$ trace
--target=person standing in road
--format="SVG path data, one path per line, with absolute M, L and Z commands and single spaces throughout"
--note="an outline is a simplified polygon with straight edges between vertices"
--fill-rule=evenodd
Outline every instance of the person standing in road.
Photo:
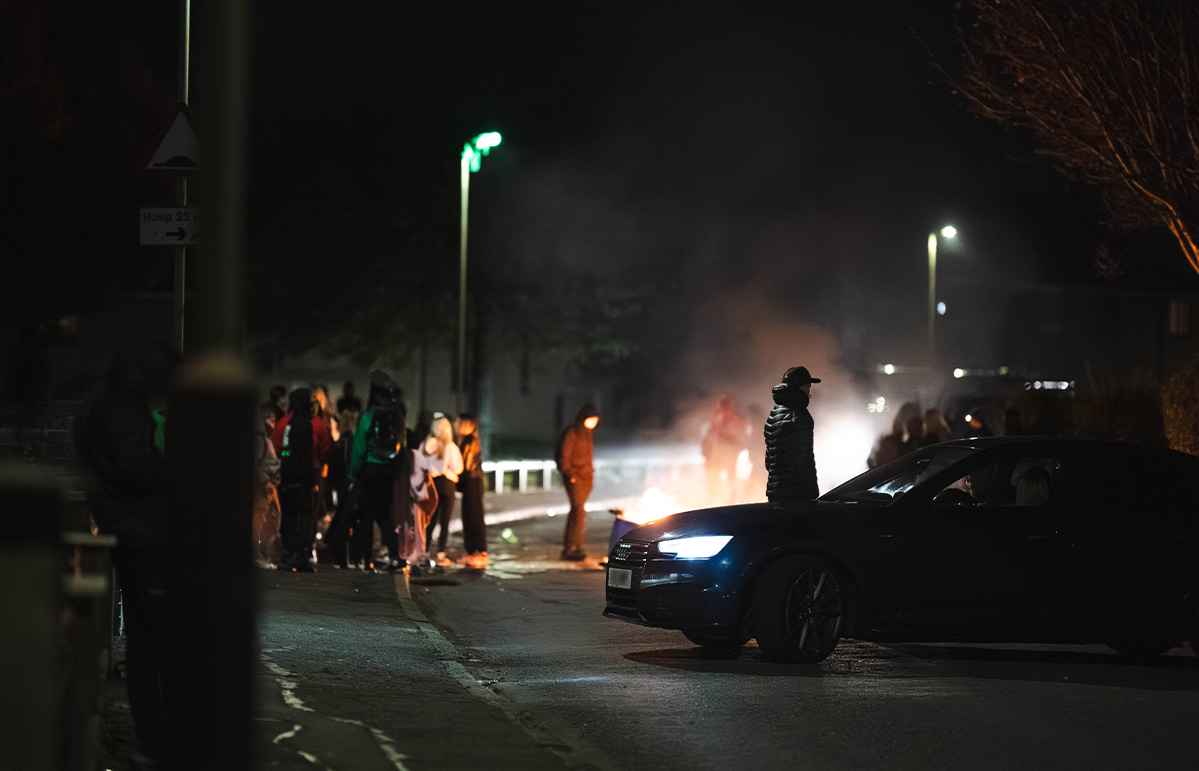
M 271 439 L 274 421 L 273 404 L 267 402 L 260 407 L 261 420 L 257 425 L 254 437 L 255 459 L 255 475 L 253 513 L 253 537 L 255 562 L 260 568 L 275 569 L 275 551 L 278 547 L 280 516 L 277 487 L 280 483 L 280 462 Z
M 469 568 L 484 569 L 489 564 L 484 506 L 484 480 L 482 468 L 481 445 L 477 431 L 477 419 L 471 413 L 462 413 L 459 417 L 458 431 L 459 435 L 458 444 L 463 460 L 463 470 L 459 477 L 458 486 L 462 494 L 462 513 L 464 548 L 465 552 L 463 563 Z
M 336 405 L 338 416 L 348 413 L 352 413 L 355 419 L 351 421 L 347 420 L 346 425 L 342 426 L 340 430 L 352 432 L 357 423 L 357 419 L 362 410 L 361 400 L 355 394 L 355 387 L 353 381 L 346 381 L 343 385 L 342 396 L 337 400 Z
M 819 494 L 814 455 L 814 421 L 807 408 L 810 400 L 811 385 L 822 381 L 812 377 L 805 366 L 791 367 L 785 372 L 781 383 L 771 389 L 775 405 L 767 419 L 764 429 L 766 452 L 765 464 L 768 472 L 767 497 L 770 502 L 815 499 Z
M 394 488 L 400 472 L 401 452 L 405 447 L 405 415 L 400 388 L 389 375 L 379 370 L 370 373 L 370 390 L 366 412 L 362 416 L 354 436 L 350 465 L 350 478 L 358 496 L 358 516 L 353 530 L 366 569 L 372 569 L 373 526 L 378 524 L 389 557 L 388 568 L 394 571 L 402 569 L 407 563 L 400 557 L 397 526 L 392 513 Z
M 453 440 L 453 430 L 449 419 L 438 412 L 433 420 L 429 435 L 423 444 L 421 450 L 429 464 L 438 498 L 438 504 L 428 528 L 426 538 L 426 551 L 432 553 L 433 525 L 440 524 L 436 562 L 440 567 L 447 567 L 450 563 L 446 556 L 449 528 L 455 503 L 455 488 L 464 466 L 461 452 Z
M 75 422 L 75 439 L 91 514 L 100 532 L 118 536 L 112 559 L 122 590 L 126 638 L 127 690 L 136 739 L 135 758 L 146 767 L 155 767 L 168 747 L 176 693 L 168 661 L 173 647 L 171 614 L 176 611 L 175 558 L 170 539 L 170 514 L 165 457 L 153 440 L 157 430 L 156 407 L 164 404 L 169 382 L 180 361 L 178 350 L 164 342 L 146 340 L 129 344 L 114 359 L 103 385 L 85 401 Z
M 296 572 L 315 572 L 311 560 L 312 543 L 316 527 L 315 513 L 319 466 L 322 462 L 317 457 L 318 436 L 319 428 L 312 423 L 314 402 L 310 388 L 297 388 L 290 395 L 287 419 L 276 424 L 273 439 L 279 451 L 281 480 L 278 490 L 281 512 L 280 539 L 284 554 L 277 567 L 281 570 Z
M 701 443 L 707 481 L 708 505 L 726 505 L 733 502 L 736 494 L 736 466 L 741 452 L 747 446 L 747 424 L 740 414 L 731 395 L 723 395 L 718 400 L 716 409 L 706 427 Z
M 589 403 L 581 407 L 572 423 L 563 432 L 558 442 L 556 458 L 561 477 L 569 499 L 570 507 L 564 534 L 564 545 L 560 559 L 570 561 L 582 561 L 587 557 L 582 545 L 586 521 L 585 505 L 593 486 L 593 432 L 600 420 L 595 406 Z

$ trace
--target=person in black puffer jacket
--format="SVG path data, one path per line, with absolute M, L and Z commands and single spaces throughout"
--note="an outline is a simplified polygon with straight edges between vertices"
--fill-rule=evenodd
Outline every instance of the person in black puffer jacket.
M 775 406 L 767 419 L 764 430 L 766 449 L 765 465 L 768 472 L 767 497 L 771 502 L 815 499 L 819 495 L 814 455 L 814 421 L 807 409 L 810 400 L 811 384 L 820 382 L 819 378 L 812 378 L 806 366 L 788 368 L 781 382 L 772 389 Z

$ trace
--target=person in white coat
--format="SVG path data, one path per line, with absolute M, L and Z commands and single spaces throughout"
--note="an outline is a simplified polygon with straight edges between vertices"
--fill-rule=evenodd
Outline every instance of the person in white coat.
M 420 448 L 428 462 L 438 496 L 438 504 L 426 533 L 426 551 L 432 554 L 433 530 L 435 525 L 440 525 L 436 563 L 444 567 L 453 564 L 446 556 L 449 528 L 455 503 L 458 478 L 463 469 L 463 460 L 460 450 L 454 441 L 452 423 L 443 414 L 437 413 L 431 426 L 429 435 Z

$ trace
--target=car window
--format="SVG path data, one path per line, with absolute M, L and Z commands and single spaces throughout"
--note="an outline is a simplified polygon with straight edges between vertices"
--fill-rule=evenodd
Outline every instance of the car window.
M 888 503 L 903 496 L 917 484 L 926 480 L 966 458 L 974 451 L 968 448 L 933 446 L 910 454 L 860 475 L 826 493 L 821 499 L 830 500 Z
M 1199 513 L 1199 493 L 1196 489 L 1192 465 L 1166 453 L 1146 452 L 1120 448 L 1112 451 L 1092 453 L 1085 473 L 1080 475 L 1079 494 L 1075 506 L 1083 515 L 1120 516 L 1158 523 L 1194 522 Z
M 972 467 L 965 463 L 965 472 L 938 491 L 933 500 L 935 505 L 963 505 L 997 507 L 1011 507 L 1048 512 L 1061 501 L 1063 486 L 1063 466 L 1061 458 L 1046 454 L 1010 456 Z

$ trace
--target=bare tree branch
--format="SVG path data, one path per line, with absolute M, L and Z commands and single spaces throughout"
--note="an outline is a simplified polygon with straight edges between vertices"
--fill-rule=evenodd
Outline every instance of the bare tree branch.
M 1199 139 L 1196 134 L 1199 69 L 1193 50 L 1199 29 L 1199 5 L 1174 0 L 964 0 L 961 28 L 962 72 L 954 83 L 970 107 L 982 117 L 1031 130 L 1040 155 L 1053 160 L 1066 175 L 1100 188 L 1113 221 L 1125 227 L 1165 226 L 1175 237 L 1190 266 L 1199 273 L 1199 252 L 1192 234 L 1199 225 Z

